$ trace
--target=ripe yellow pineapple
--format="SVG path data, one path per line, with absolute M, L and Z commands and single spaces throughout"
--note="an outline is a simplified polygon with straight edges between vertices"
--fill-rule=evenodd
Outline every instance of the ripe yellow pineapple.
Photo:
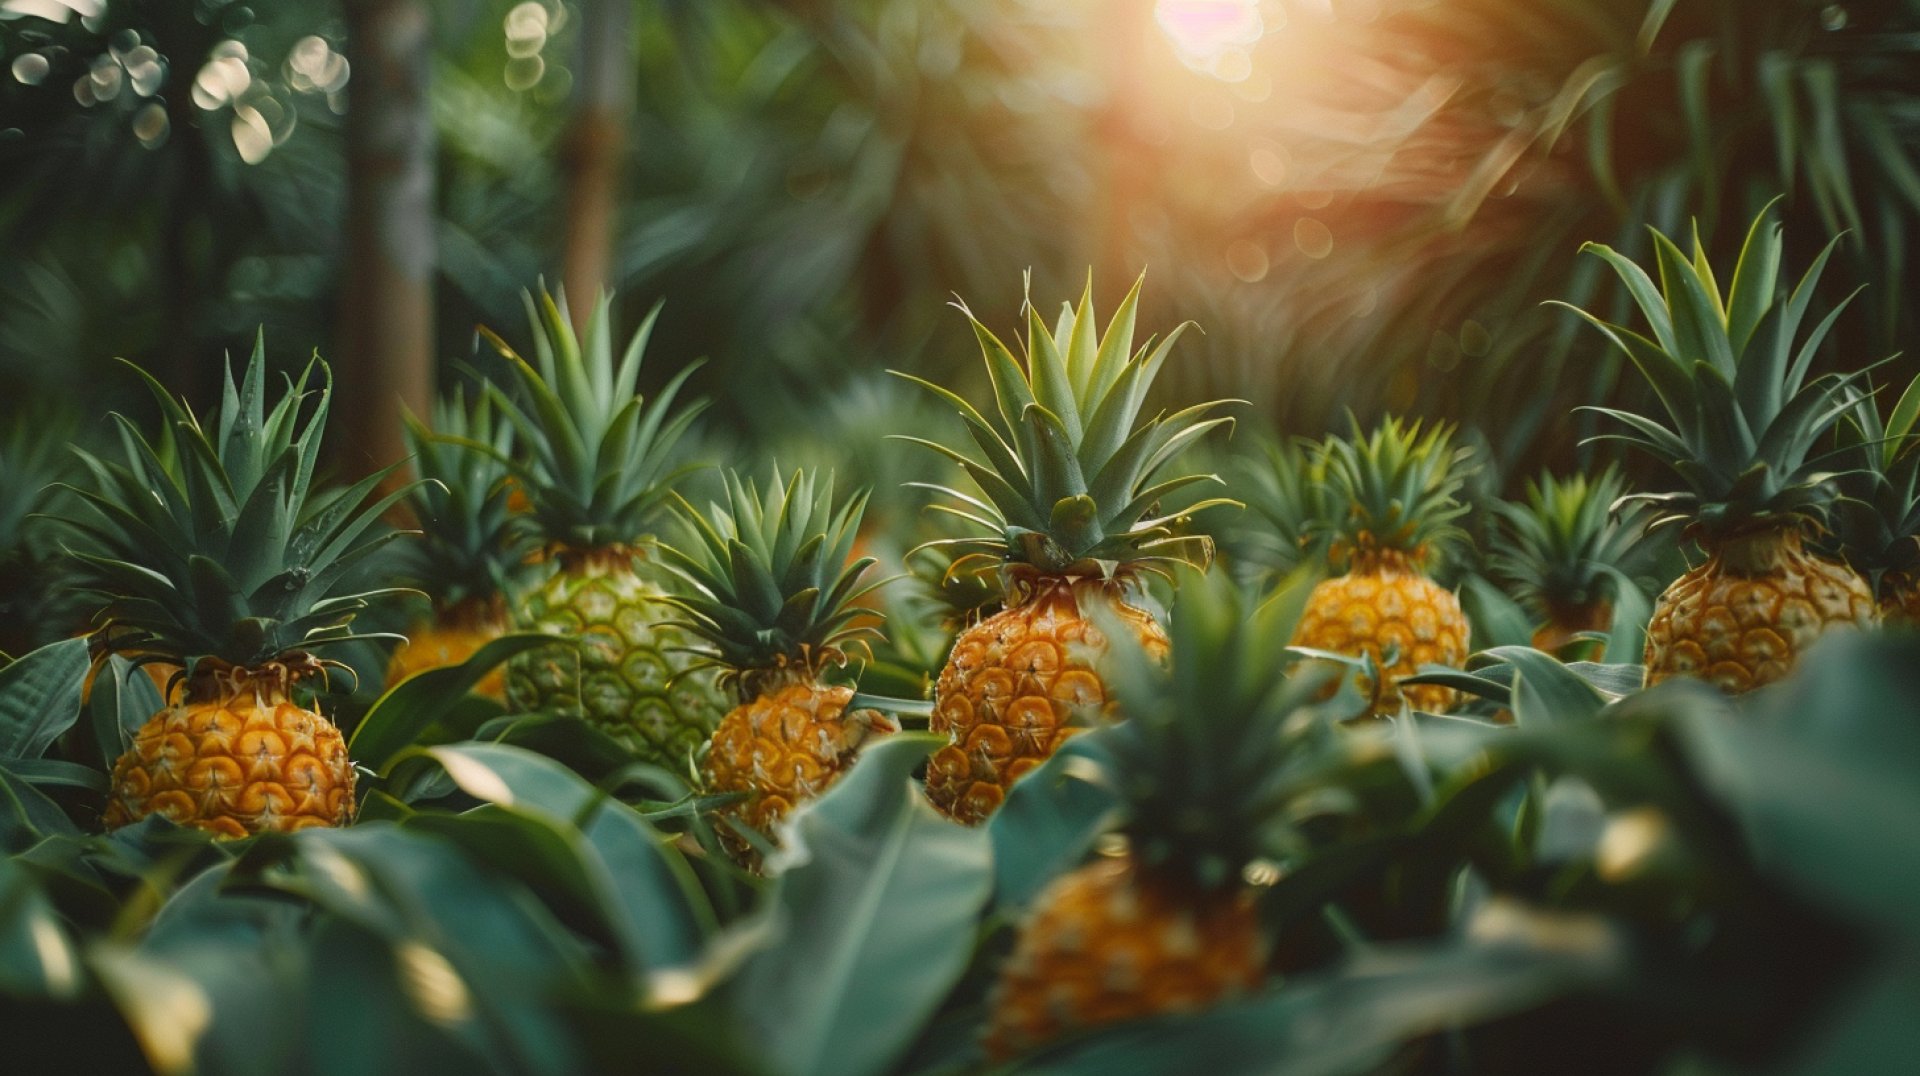
M 1381 682 L 1361 685 L 1371 693 L 1373 715 L 1396 714 L 1403 703 L 1428 712 L 1443 712 L 1452 706 L 1456 693 L 1438 685 L 1399 686 L 1423 664 L 1459 665 L 1468 655 L 1469 625 L 1456 595 L 1427 576 L 1430 557 L 1463 535 L 1451 522 L 1466 511 L 1456 495 L 1464 480 L 1461 465 L 1469 450 L 1451 448 L 1449 428 L 1437 426 L 1422 433 L 1420 425 L 1388 418 L 1367 435 L 1356 426 L 1350 438 L 1329 438 L 1321 450 L 1331 500 L 1346 509 L 1331 522 L 1330 556 L 1347 570 L 1315 586 L 1290 641 L 1294 646 L 1373 660 Z
M 1618 468 L 1610 465 L 1595 476 L 1576 474 L 1562 478 L 1547 472 L 1528 482 L 1524 502 L 1496 502 L 1501 524 L 1489 560 L 1493 573 L 1510 588 L 1518 603 L 1538 624 L 1530 643 L 1536 648 L 1553 654 L 1587 633 L 1606 633 L 1615 627 L 1616 600 L 1630 593 L 1635 609 L 1645 600 L 1631 573 L 1647 548 L 1645 512 L 1634 508 L 1617 513 L 1612 508 L 1625 493 L 1625 482 Z M 1605 655 L 1604 646 L 1591 656 L 1598 661 Z
M 985 533 L 929 544 L 956 553 L 951 571 L 1004 570 L 1005 608 L 961 632 L 937 681 L 931 728 L 951 738 L 929 763 L 927 793 L 941 811 L 965 823 L 979 823 L 999 807 L 1012 783 L 1045 760 L 1070 736 L 1101 721 L 1111 707 L 1097 663 L 1110 642 L 1090 617 L 1103 609 L 1150 654 L 1165 651 L 1164 632 L 1145 607 L 1144 574 L 1209 559 L 1212 545 L 1202 537 L 1175 534 L 1176 520 L 1159 516 L 1155 506 L 1166 494 L 1215 476 L 1192 474 L 1154 481 L 1179 450 L 1230 419 L 1205 417 L 1218 401 L 1138 422 L 1144 398 L 1181 330 L 1134 352 L 1132 341 L 1140 284 L 1136 282 L 1099 340 L 1089 284 L 1077 307 L 1063 311 L 1057 330 L 1049 330 L 1030 306 L 1025 369 L 985 326 L 973 319 L 997 402 L 998 425 L 948 389 L 920 382 L 957 409 L 981 455 L 977 461 L 952 447 L 910 437 L 961 465 L 985 497 L 942 488 L 956 504 L 935 506 Z M 1210 498 L 1187 511 L 1232 502 Z
M 482 330 L 506 359 L 519 402 L 496 391 L 493 399 L 513 426 L 523 453 L 511 463 L 512 491 L 525 494 L 529 507 L 519 518 L 558 569 L 520 599 L 511 614 L 514 628 L 554 635 L 565 642 L 516 654 L 506 668 L 509 704 L 523 710 L 546 710 L 579 717 L 626 745 L 637 759 L 681 771 L 730 705 L 700 662 L 698 642 L 670 623 L 674 612 L 664 600 L 663 573 L 648 553 L 653 512 L 667 496 L 673 448 L 704 406 L 701 401 L 675 411 L 674 400 L 694 365 L 679 372 L 651 402 L 635 394 L 640 365 L 658 306 L 616 358 L 613 348 L 610 296 L 599 296 L 584 333 L 576 334 L 563 299 L 544 294 L 526 299 L 537 353 L 530 364 L 495 334 Z
M 712 505 L 704 515 L 680 501 L 692 540 L 661 550 L 683 584 L 669 600 L 687 615 L 683 627 L 715 648 L 708 661 L 739 700 L 714 730 L 705 761 L 708 791 L 742 795 L 722 811 L 766 836 L 794 806 L 827 790 L 851 764 L 865 739 L 897 727 L 875 710 L 849 711 L 854 689 L 827 679 L 848 662 L 849 650 L 878 635 L 878 614 L 858 602 L 876 586 L 859 582 L 875 562 L 870 558 L 850 559 L 866 498 L 863 493 L 836 505 L 831 476 L 799 471 L 783 487 L 776 478 L 762 494 L 754 482 L 726 472 L 727 503 Z M 731 851 L 744 862 L 753 862 L 752 846 L 733 832 L 721 831 Z
M 1246 879 L 1248 865 L 1268 855 L 1282 805 L 1271 794 L 1272 782 L 1288 763 L 1287 725 L 1320 685 L 1275 675 L 1274 640 L 1259 620 L 1251 620 L 1229 581 L 1217 578 L 1187 581 L 1172 611 L 1170 668 L 1132 643 L 1117 643 L 1105 666 L 1124 721 L 1088 742 L 1087 758 L 1122 799 L 1124 851 L 1063 874 L 1039 895 L 990 996 L 985 1045 L 991 1059 L 1001 1062 L 1067 1035 L 1123 1021 L 1195 1010 L 1256 989 L 1265 979 L 1271 941 L 1258 915 L 1257 891 Z
M 524 529 L 514 525 L 507 462 L 512 452 L 512 426 L 496 419 L 492 400 L 484 395 L 470 408 L 460 392 L 436 406 L 431 429 L 410 417 L 405 430 L 415 471 L 424 481 L 414 488 L 408 505 L 421 533 L 402 547 L 407 557 L 399 576 L 430 597 L 431 613 L 411 627 L 392 655 L 386 672 L 389 686 L 425 670 L 460 664 L 508 629 L 508 597 L 527 572 Z M 505 669 L 495 668 L 474 688 L 477 694 L 505 701 Z
M 114 766 L 104 823 L 112 829 L 156 814 L 225 837 L 344 824 L 354 815 L 354 772 L 339 730 L 295 693 L 299 685 L 324 677 L 324 663 L 312 651 L 355 639 L 348 622 L 372 600 L 395 592 L 334 593 L 345 568 L 394 535 L 362 538 L 380 514 L 408 492 L 404 488 L 355 513 L 384 475 L 373 475 L 320 505 L 309 494 L 330 390 L 325 366 L 316 359 L 270 411 L 263 406 L 266 360 L 258 342 L 239 386 L 228 373 L 224 403 L 211 430 L 149 377 L 147 381 L 180 447 L 170 468 L 129 421 L 119 419 L 127 451 L 124 464 L 83 456 L 99 488 L 82 493 L 89 517 L 75 523 L 79 575 L 88 592 L 106 600 L 99 636 L 104 646 L 144 662 L 164 662 L 187 671 L 168 705 L 142 727 Z M 317 395 L 317 403 L 302 422 L 302 404 Z M 308 390 L 317 368 L 322 384 Z
M 1873 594 L 1857 571 L 1804 549 L 1807 533 L 1827 520 L 1837 492 L 1814 448 L 1841 413 L 1849 388 L 1866 372 L 1808 378 L 1810 364 L 1838 309 L 1800 343 L 1797 333 L 1833 244 L 1828 246 L 1789 295 L 1779 294 L 1782 239 L 1767 207 L 1752 223 L 1724 298 L 1698 240 L 1691 260 L 1666 236 L 1653 232 L 1660 284 L 1630 260 L 1603 245 L 1586 245 L 1618 273 L 1649 323 L 1652 338 L 1576 310 L 1626 353 L 1660 399 L 1665 418 L 1599 408 L 1629 428 L 1617 436 L 1669 465 L 1684 484 L 1680 491 L 1631 497 L 1660 510 L 1654 526 L 1681 523 L 1707 557 L 1670 586 L 1659 600 L 1648 628 L 1645 662 L 1648 685 L 1681 675 L 1703 679 L 1733 693 L 1745 691 L 1785 677 L 1803 650 L 1829 628 L 1869 626 L 1878 618 Z

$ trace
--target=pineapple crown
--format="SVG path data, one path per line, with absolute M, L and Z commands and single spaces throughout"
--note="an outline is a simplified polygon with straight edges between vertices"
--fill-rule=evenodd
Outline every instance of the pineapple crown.
M 1577 473 L 1563 479 L 1545 471 L 1527 483 L 1524 502 L 1493 502 L 1502 528 L 1494 535 L 1490 566 L 1494 574 L 1512 585 L 1515 598 L 1536 617 L 1551 618 L 1559 611 L 1587 609 L 1615 597 L 1636 555 L 1645 547 L 1646 510 L 1634 504 L 1617 514 L 1612 510 L 1627 490 L 1618 467 L 1610 465 L 1596 475 Z
M 171 464 L 129 419 L 114 413 L 124 463 L 78 452 L 95 489 L 73 489 L 85 511 L 68 521 L 80 587 L 104 599 L 107 645 L 147 660 L 163 660 L 195 671 L 203 658 L 239 668 L 256 668 L 326 646 L 369 637 L 350 633 L 349 622 L 374 599 L 404 592 L 396 589 L 335 593 L 369 555 L 404 532 L 385 530 L 367 536 L 382 513 L 411 493 L 406 485 L 367 505 L 365 501 L 392 470 L 380 471 L 330 495 L 313 488 L 313 473 L 328 410 L 331 382 L 327 366 L 315 357 L 269 410 L 265 404 L 267 373 L 263 338 L 258 336 L 243 378 L 236 386 L 229 363 L 221 406 L 209 427 L 146 372 L 137 370 L 156 400 L 175 445 Z M 316 402 L 302 421 L 303 405 L 311 396 Z
M 1443 423 L 1424 428 L 1421 422 L 1387 417 L 1367 433 L 1350 414 L 1351 436 L 1328 438 L 1320 448 L 1321 465 L 1333 504 L 1346 503 L 1344 515 L 1335 510 L 1332 521 L 1318 526 L 1329 535 L 1328 552 L 1336 560 L 1379 551 L 1401 552 L 1418 563 L 1466 537 L 1453 523 L 1468 510 L 1459 497 L 1472 449 L 1452 446 L 1453 428 Z
M 851 557 L 867 495 L 863 492 L 836 502 L 832 473 L 798 470 L 783 486 L 776 473 L 763 492 L 752 480 L 724 470 L 725 503 L 712 503 L 704 515 L 676 493 L 675 500 L 691 541 L 661 547 L 666 565 L 685 585 L 667 599 L 688 615 L 682 626 L 714 645 L 716 656 L 706 656 L 697 664 L 719 666 L 735 679 L 744 699 L 759 694 L 769 681 L 785 674 L 817 675 L 826 665 L 845 663 L 848 648 L 878 636 L 876 612 L 857 603 L 881 583 L 860 586 L 874 559 Z
M 1247 459 L 1245 466 L 1249 504 L 1265 524 L 1260 533 L 1272 539 L 1275 566 L 1285 573 L 1304 563 L 1324 564 L 1329 556 L 1328 546 L 1339 517 L 1339 505 L 1328 485 L 1326 464 L 1327 444 L 1295 439 L 1271 441 L 1265 446 L 1264 459 Z
M 1839 419 L 1835 431 L 1839 457 L 1850 465 L 1837 479 L 1841 494 L 1833 508 L 1833 548 L 1877 587 L 1882 576 L 1892 571 L 1920 578 L 1920 377 L 1915 376 L 1883 422 L 1872 391 L 1849 390 L 1850 407 Z
M 1782 235 L 1769 203 L 1752 222 L 1724 297 L 1696 232 L 1691 259 L 1666 235 L 1650 228 L 1659 278 L 1658 286 L 1639 265 L 1607 246 L 1588 242 L 1581 250 L 1601 257 L 1617 273 L 1649 324 L 1652 338 L 1568 305 L 1625 353 L 1653 390 L 1666 419 L 1609 408 L 1591 408 L 1627 426 L 1626 432 L 1602 436 L 1645 450 L 1671 467 L 1686 488 L 1676 492 L 1629 495 L 1660 510 L 1652 526 L 1688 521 L 1703 538 L 1824 518 L 1837 490 L 1809 453 L 1846 408 L 1845 389 L 1865 374 L 1808 376 L 1819 347 L 1858 290 L 1841 302 L 1796 344 L 1819 278 L 1839 239 L 1829 242 L 1789 294 L 1781 294 Z
M 1170 617 L 1170 659 L 1164 663 L 1151 659 L 1134 635 L 1113 625 L 1103 629 L 1114 646 L 1102 667 L 1124 720 L 1098 733 L 1096 761 L 1123 804 L 1119 829 L 1128 837 L 1132 853 L 1148 868 L 1178 873 L 1209 889 L 1237 883 L 1249 862 L 1274 854 L 1285 827 L 1284 814 L 1299 728 L 1295 721 L 1328 683 L 1324 676 L 1274 674 L 1275 644 L 1285 634 L 1274 620 L 1283 602 L 1252 610 L 1231 581 L 1219 573 L 1197 574 L 1180 586 Z
M 550 550 L 582 551 L 624 546 L 646 536 L 653 515 L 678 473 L 670 471 L 672 449 L 708 402 L 697 399 L 674 413 L 673 401 L 698 362 L 683 367 L 650 403 L 635 391 L 643 353 L 661 308 L 656 305 L 630 339 L 616 366 L 610 323 L 611 294 L 598 296 L 583 335 L 574 332 L 565 299 L 544 290 L 523 295 L 535 341 L 535 361 L 523 359 L 500 337 L 484 327 L 479 330 L 508 361 L 511 381 L 525 403 L 517 402 L 495 388 L 489 391 L 525 447 L 525 455 L 511 460 L 509 468 L 530 501 L 529 523 Z
M 977 460 L 951 447 L 916 437 L 899 437 L 927 447 L 959 464 L 983 492 L 984 499 L 945 486 L 919 484 L 957 502 L 933 506 L 984 533 L 928 543 L 953 550 L 955 567 L 1022 565 L 1047 575 L 1097 575 L 1106 579 L 1135 569 L 1166 571 L 1171 564 L 1203 564 L 1211 558 L 1211 541 L 1204 536 L 1176 533 L 1180 518 L 1155 516 L 1159 500 L 1174 491 L 1218 476 L 1187 473 L 1155 482 L 1155 477 L 1185 448 L 1216 427 L 1231 426 L 1231 418 L 1206 416 L 1227 401 L 1213 401 L 1139 421 L 1147 393 L 1184 325 L 1156 344 L 1152 338 L 1135 351 L 1132 340 L 1142 279 L 1136 282 L 1097 341 L 1091 277 L 1077 307 L 1065 306 L 1051 331 L 1029 301 L 1025 366 L 963 306 L 982 349 L 995 399 L 997 425 L 960 396 L 940 386 L 903 373 L 956 408 L 981 456 Z M 1213 497 L 1190 506 L 1184 514 L 1236 501 Z
M 428 480 L 416 486 L 407 501 L 421 532 L 417 539 L 403 544 L 405 559 L 399 574 L 425 592 L 443 609 L 475 601 L 487 602 L 509 590 L 516 579 L 524 574 L 528 542 L 508 506 L 512 488 L 507 460 L 512 459 L 514 427 L 499 417 L 493 398 L 483 393 L 469 406 L 463 389 L 456 388 L 452 396 L 435 402 L 430 426 L 408 415 L 405 434 L 417 475 Z
M 920 547 L 907 556 L 906 565 L 915 585 L 911 601 L 924 610 L 947 631 L 959 631 L 998 611 L 1006 601 L 1005 587 L 999 573 L 983 567 L 956 568 L 951 553 L 945 550 Z

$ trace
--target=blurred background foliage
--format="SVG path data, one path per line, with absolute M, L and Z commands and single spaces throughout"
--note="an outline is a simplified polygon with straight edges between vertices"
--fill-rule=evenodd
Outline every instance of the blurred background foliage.
M 1712 251 L 1736 248 L 1739 222 L 1783 190 L 1788 237 L 1810 249 L 1850 229 L 1835 289 L 1866 281 L 1865 312 L 1844 321 L 1828 360 L 1848 369 L 1909 346 L 1916 330 L 1905 263 L 1920 226 L 1920 3 L 1789 0 L 499 0 L 4 0 L 0 13 L 0 391 L 11 406 L 70 391 L 122 354 L 205 396 L 215 356 L 262 325 L 283 363 L 320 348 L 344 381 L 396 364 L 430 365 L 443 385 L 475 361 L 474 325 L 519 326 L 518 292 L 542 276 L 617 288 L 629 318 L 665 298 L 654 380 L 699 354 L 713 356 L 698 382 L 719 400 L 713 437 L 760 449 L 812 439 L 859 453 L 918 420 L 878 371 L 972 369 L 973 344 L 945 303 L 958 294 L 992 325 L 1013 326 L 1028 269 L 1036 302 L 1075 294 L 1089 265 L 1108 307 L 1142 267 L 1152 272 L 1147 326 L 1199 322 L 1163 391 L 1247 398 L 1255 425 L 1308 435 L 1389 409 L 1457 419 L 1481 428 L 1511 487 L 1541 463 L 1589 465 L 1574 404 L 1616 397 L 1617 359 L 1542 300 L 1608 301 L 1597 263 L 1573 257 L 1586 239 L 1641 252 L 1646 224 L 1683 231 L 1691 214 Z M 405 205 L 347 214 L 356 169 L 379 169 L 347 153 L 355 101 L 391 89 L 393 64 L 353 31 L 396 15 L 426 20 L 423 171 L 429 220 L 404 228 Z M 429 272 L 417 339 L 380 320 L 377 300 L 344 301 L 354 229 L 419 238 Z M 582 175 L 611 168 L 613 198 L 594 200 Z M 610 237 L 598 268 L 579 248 L 582 235 Z M 380 409 L 346 408 L 341 421 L 376 424 Z

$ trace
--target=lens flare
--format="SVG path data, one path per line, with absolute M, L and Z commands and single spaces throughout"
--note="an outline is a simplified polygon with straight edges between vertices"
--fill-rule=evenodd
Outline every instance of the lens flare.
M 1187 67 L 1227 81 L 1241 81 L 1251 72 L 1247 49 L 1258 42 L 1267 29 L 1258 0 L 1156 0 L 1155 20 Z

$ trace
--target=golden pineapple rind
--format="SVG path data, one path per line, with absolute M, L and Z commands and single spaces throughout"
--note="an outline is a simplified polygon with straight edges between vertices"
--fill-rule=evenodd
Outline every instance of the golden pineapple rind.
M 1864 578 L 1847 566 L 1806 552 L 1798 527 L 1744 536 L 1712 550 L 1707 560 L 1678 579 L 1660 596 L 1648 627 L 1645 660 L 1647 686 L 1678 677 L 1696 677 L 1731 693 L 1745 692 L 1786 677 L 1801 654 L 1825 632 L 1837 628 L 1868 628 L 1878 622 L 1879 608 Z
M 695 668 L 702 645 L 687 632 L 670 624 L 679 612 L 665 601 L 660 586 L 623 563 L 598 558 L 556 573 L 526 597 L 515 623 L 518 628 L 566 638 L 580 645 L 539 647 L 511 658 L 505 675 L 509 704 L 518 710 L 545 710 L 578 715 L 615 738 L 644 760 L 679 770 L 730 706 L 711 669 Z
M 407 639 L 396 648 L 391 657 L 386 674 L 386 684 L 392 686 L 422 672 L 459 665 L 471 658 L 482 647 L 500 637 L 507 630 L 504 623 L 478 625 L 424 620 L 407 632 Z M 506 701 L 505 668 L 497 665 L 473 689 L 474 693 L 501 701 Z
M 1129 1020 L 1195 1010 L 1252 990 L 1263 980 L 1268 951 L 1250 890 L 1236 885 L 1210 894 L 1174 880 L 1151 877 L 1127 858 L 1097 860 L 1057 879 L 1041 895 L 991 995 L 985 1047 L 992 1060 L 1005 1060 L 1072 1033 Z
M 104 825 L 111 830 L 156 814 L 224 838 L 346 824 L 353 818 L 355 773 L 340 731 L 322 715 L 271 693 L 246 691 L 225 698 L 181 703 L 162 710 L 138 730 L 131 746 L 114 764 Z
M 942 812 L 966 824 L 978 824 L 997 810 L 1014 781 L 1047 760 L 1070 736 L 1109 718 L 1113 707 L 1097 667 L 1109 644 L 1087 615 L 1095 602 L 1102 603 L 1130 628 L 1150 657 L 1163 659 L 1169 646 L 1165 632 L 1150 614 L 1123 599 L 1124 588 L 1100 581 L 1059 579 L 1040 583 L 1029 597 L 961 632 L 937 681 L 930 729 L 948 735 L 950 742 L 932 757 L 927 774 L 927 795 Z
M 744 799 L 720 809 L 765 834 L 798 805 L 827 791 L 852 764 L 860 746 L 871 735 L 896 729 L 892 722 L 874 710 L 846 711 L 854 693 L 851 687 L 824 685 L 808 678 L 795 678 L 727 712 L 715 730 L 705 763 L 709 792 L 746 794 Z M 720 832 L 737 858 L 749 858 L 748 850 L 724 828 Z
M 1396 661 L 1382 668 L 1386 682 L 1375 695 L 1373 715 L 1396 715 L 1403 699 L 1415 709 L 1441 714 L 1451 708 L 1458 697 L 1453 690 L 1437 685 L 1400 686 L 1398 680 L 1416 673 L 1422 664 L 1460 665 L 1468 655 L 1469 624 L 1457 596 L 1419 571 L 1403 556 L 1381 554 L 1370 558 L 1357 557 L 1349 573 L 1322 581 L 1313 589 L 1291 640 L 1292 645 L 1357 656 L 1367 654 L 1379 665 L 1388 649 L 1396 651 Z

